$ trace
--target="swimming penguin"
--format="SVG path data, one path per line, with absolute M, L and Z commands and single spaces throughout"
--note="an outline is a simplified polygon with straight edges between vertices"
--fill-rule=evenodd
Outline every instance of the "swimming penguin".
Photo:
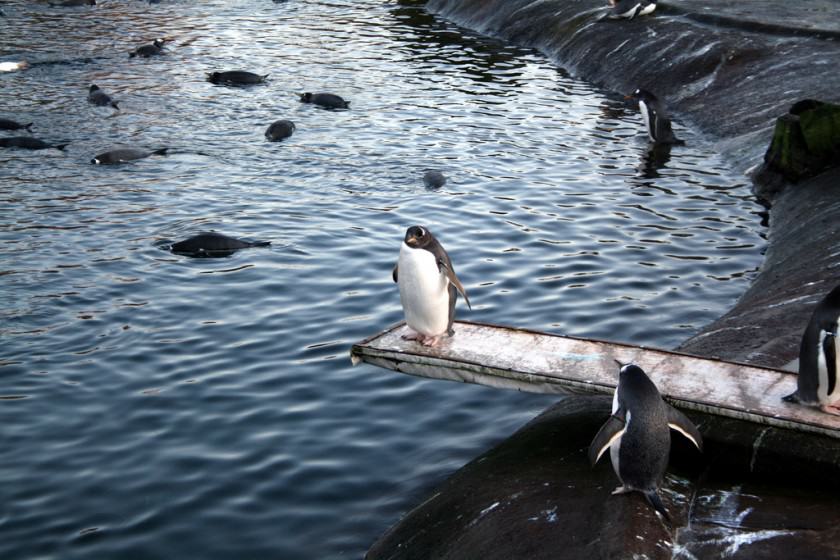
M 207 80 L 212 83 L 216 84 L 237 85 L 248 85 L 257 84 L 265 82 L 268 75 L 260 75 L 246 71 L 225 71 L 223 72 L 217 72 L 207 73 Z
M 89 87 L 88 102 L 98 106 L 110 106 L 116 109 L 119 109 L 118 104 L 107 94 L 96 85 L 94 84 Z
M 671 122 L 668 117 L 664 104 L 655 95 L 648 91 L 643 89 L 638 89 L 625 98 L 638 101 L 639 108 L 646 126 L 649 138 L 651 142 L 659 144 L 685 144 L 682 140 L 676 138 L 672 130 Z
M 424 174 L 423 179 L 424 184 L 427 188 L 431 189 L 435 189 L 440 188 L 445 185 L 447 180 L 444 174 L 437 170 L 429 170 Z
M 679 431 L 702 451 L 702 437 L 693 423 L 677 410 L 666 403 L 654 384 L 639 366 L 632 364 L 620 365 L 619 381 L 614 394 L 611 416 L 600 429 L 591 443 L 588 455 L 593 466 L 609 447 L 613 468 L 622 484 L 612 494 L 618 494 L 634 491 L 640 491 L 654 508 L 670 523 L 670 517 L 657 492 L 667 467 L 670 450 L 670 428 Z
M 156 150 L 150 151 L 132 148 L 119 149 L 111 150 L 100 154 L 91 159 L 91 164 L 99 164 L 104 165 L 117 164 L 145 158 L 154 155 L 166 155 L 168 148 L 163 148 Z
M 0 72 L 11 72 L 20 70 L 24 70 L 30 67 L 30 64 L 26 61 L 6 61 L 4 62 L 0 62 Z
M 271 242 L 265 241 L 250 242 L 238 239 L 223 234 L 212 232 L 199 234 L 182 241 L 170 245 L 169 249 L 176 254 L 200 258 L 226 257 L 232 255 L 235 251 L 245 248 L 270 246 Z
M 797 380 L 797 389 L 793 394 L 783 397 L 785 401 L 820 407 L 823 412 L 840 416 L 840 385 L 838 377 L 840 371 L 840 335 L 838 331 L 840 319 L 840 286 L 837 286 L 817 304 L 801 339 L 799 359 L 799 372 Z
M 5 130 L 15 130 L 24 129 L 30 132 L 33 125 L 33 123 L 22 124 L 10 119 L 0 118 L 0 129 Z
M 91 5 L 96 5 L 96 0 L 64 0 L 66 1 L 55 3 L 50 3 L 51 6 L 67 7 L 71 7 Z
M 651 14 L 656 8 L 656 0 L 610 0 L 611 9 L 607 17 L 611 19 L 632 19 L 637 16 Z
M 265 132 L 265 137 L 270 141 L 274 142 L 282 140 L 291 136 L 296 128 L 294 122 L 287 120 L 277 120 L 270 125 Z
M 62 150 L 68 145 L 67 143 L 61 144 L 51 144 L 36 138 L 25 136 L 20 137 L 8 137 L 0 138 L 0 147 L 13 147 L 34 150 L 48 149 L 52 148 Z
M 307 92 L 300 94 L 300 101 L 304 103 L 311 103 L 325 108 L 332 109 L 349 108 L 350 102 L 337 95 L 329 93 L 315 93 L 315 94 Z
M 133 58 L 137 56 L 148 58 L 149 57 L 163 54 L 163 47 L 167 39 L 155 39 L 152 44 L 143 45 L 137 48 L 133 51 L 129 53 L 129 57 Z
M 400 252 L 398 262 L 392 273 L 393 280 L 398 283 L 401 301 L 407 325 L 416 333 L 402 336 L 407 340 L 416 340 L 426 346 L 435 346 L 444 334 L 451 336 L 455 333 L 452 327 L 457 294 L 461 293 L 471 310 L 471 305 L 464 289 L 456 275 L 450 259 L 446 251 L 429 230 L 421 226 L 408 227 Z

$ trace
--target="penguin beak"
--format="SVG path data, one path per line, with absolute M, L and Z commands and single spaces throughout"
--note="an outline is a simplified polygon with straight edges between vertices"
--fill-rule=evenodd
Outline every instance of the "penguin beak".
M 406 244 L 410 246 L 414 246 L 417 245 L 417 240 L 416 236 L 409 236 L 406 240 Z
M 614 359 L 614 362 L 620 367 L 618 368 L 622 368 L 627 364 L 625 364 L 620 361 L 616 359 Z

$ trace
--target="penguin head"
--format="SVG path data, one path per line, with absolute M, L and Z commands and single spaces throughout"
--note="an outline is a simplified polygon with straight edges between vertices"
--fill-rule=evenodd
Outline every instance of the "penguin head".
M 165 37 L 160 39 L 156 39 L 153 41 L 153 45 L 158 48 L 162 48 L 163 46 L 166 41 Z
M 211 73 L 207 73 L 207 80 L 211 82 L 212 83 L 216 83 L 220 81 L 220 73 L 218 72 L 213 72 Z
M 632 93 L 626 96 L 624 98 L 644 102 L 649 105 L 655 103 L 658 99 L 654 94 L 647 90 L 639 88 Z
M 637 365 L 632 363 L 620 364 L 618 388 L 621 400 L 625 400 L 629 397 L 632 401 L 637 402 L 650 398 L 661 398 L 657 388 L 647 375 L 643 369 Z
M 310 103 L 312 99 L 312 93 L 308 92 L 300 94 L 300 101 L 306 103 Z
M 405 244 L 410 247 L 416 249 L 425 247 L 432 241 L 433 237 L 431 233 L 426 228 L 416 225 L 408 228 L 404 240 Z
M 89 92 L 93 93 L 91 92 L 97 91 L 100 89 L 97 85 L 93 84 L 89 86 Z

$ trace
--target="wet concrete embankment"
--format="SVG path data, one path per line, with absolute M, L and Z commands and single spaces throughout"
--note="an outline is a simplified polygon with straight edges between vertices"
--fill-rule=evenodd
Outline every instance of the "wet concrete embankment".
M 450 558 L 667 558 L 840 558 L 840 439 L 806 436 L 731 420 L 691 414 L 708 443 L 702 456 L 674 436 L 672 467 L 663 487 L 663 497 L 675 521 L 671 528 L 662 523 L 638 495 L 609 496 L 617 481 L 607 464 L 590 469 L 584 450 L 610 410 L 608 398 L 571 396 L 561 400 L 506 441 L 465 466 L 379 539 L 368 552 L 369 559 Z M 603 21 L 604 3 L 599 0 L 429 0 L 427 9 L 468 28 L 538 49 L 574 75 L 623 94 L 644 86 L 666 99 L 675 119 L 700 131 L 740 170 L 760 164 L 778 117 L 803 98 L 840 103 L 840 9 L 830 0 L 747 2 L 663 0 L 654 15 L 630 21 Z M 840 172 L 836 169 L 786 188 L 772 197 L 766 259 L 747 292 L 727 314 L 684 343 L 679 350 L 705 356 L 779 367 L 796 358 L 800 337 L 815 302 L 840 281 Z

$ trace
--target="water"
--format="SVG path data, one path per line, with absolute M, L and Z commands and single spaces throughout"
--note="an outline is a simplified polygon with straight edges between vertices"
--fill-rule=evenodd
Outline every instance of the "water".
M 1 116 L 34 123 L 38 138 L 71 142 L 66 151 L 0 150 L 0 260 L 2 353 L 0 357 L 0 558 L 358 558 L 379 535 L 454 470 L 505 437 L 557 398 L 414 378 L 348 362 L 349 345 L 401 319 L 398 292 L 390 277 L 405 227 L 418 222 L 429 226 L 447 248 L 474 304 L 461 318 L 672 348 L 728 309 L 745 289 L 761 260 L 762 230 L 746 185 L 693 131 L 675 126 L 689 144 L 650 162 L 640 119 L 619 97 L 568 77 L 538 54 L 464 32 L 411 6 L 358 0 L 165 2 L 156 5 L 127 0 L 68 10 L 22 1 L 4 2 L 0 61 L 26 59 L 34 64 L 26 71 L 0 74 Z M 167 253 L 158 244 L 208 230 L 273 243 L 222 259 L 192 259 Z M 89 165 L 90 157 L 116 146 L 170 147 L 172 154 L 114 167 Z M 203 73 L 228 68 L 270 73 L 268 85 L 245 88 L 212 86 Z M 330 112 L 297 102 L 301 91 L 333 91 L 351 100 L 351 111 Z M 129 60 L 127 52 L 162 35 L 172 39 L 165 58 Z M 278 118 L 292 119 L 298 131 L 282 144 L 265 143 L 261 133 Z M 85 92 L 95 82 L 120 103 L 120 113 L 87 105 Z M 440 169 L 450 178 L 443 190 L 428 191 L 420 179 L 428 168 Z

